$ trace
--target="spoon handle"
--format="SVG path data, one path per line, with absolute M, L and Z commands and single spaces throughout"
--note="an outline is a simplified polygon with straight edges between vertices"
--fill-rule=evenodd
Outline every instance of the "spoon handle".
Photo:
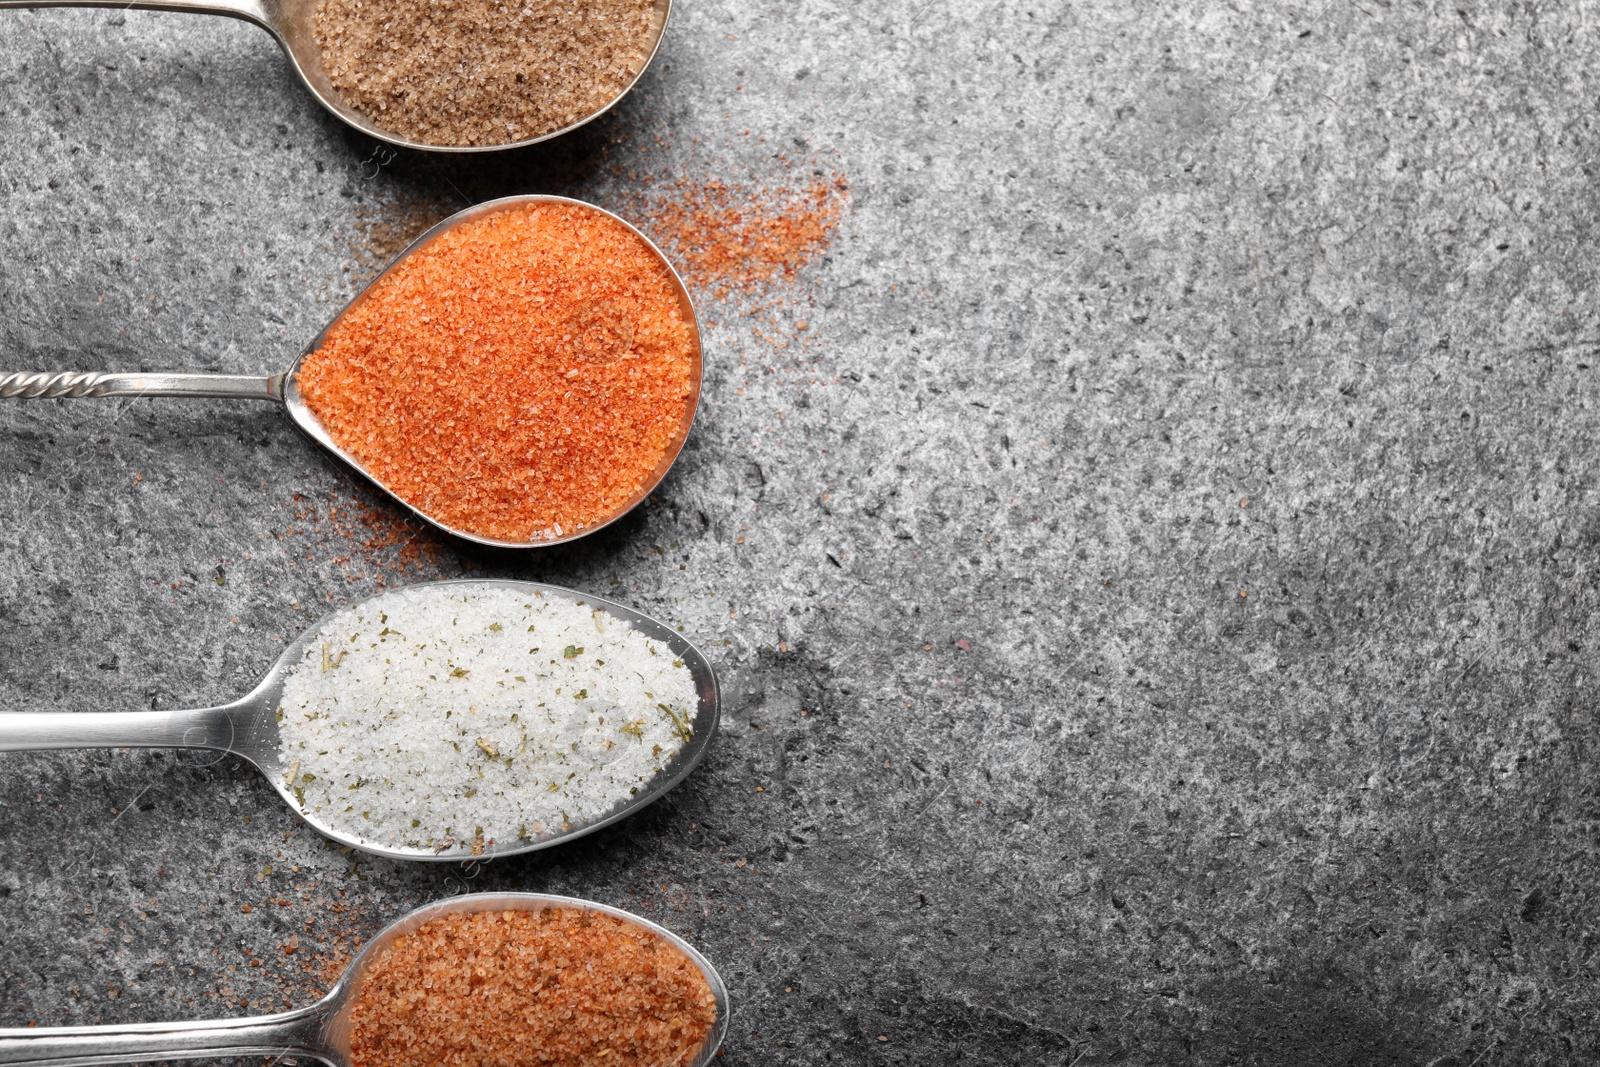
M 336 1063 L 322 1046 L 321 1036 L 326 1015 L 324 1004 L 277 1015 L 227 1020 L 49 1028 L 0 1028 L 0 1066 L 64 1067 L 187 1058 L 234 1056 L 311 1056 L 328 1063 Z
M 224 707 L 192 710 L 95 713 L 51 712 L 26 712 L 0 713 L 0 751 L 32 751 L 53 749 L 146 747 L 197 748 L 231 751 L 235 729 L 233 720 Z
M 266 14 L 261 0 L 134 0 L 130 3 L 125 0 L 0 0 L 0 10 L 54 7 L 84 7 L 179 11 L 225 15 L 267 25 Z
M 47 373 L 18 372 L 0 374 L 0 398 L 66 398 L 132 396 L 190 396 L 283 401 L 286 375 L 258 376 L 178 373 L 133 373 L 69 372 Z M 11 0 L 0 0 L 0 8 L 7 7 Z

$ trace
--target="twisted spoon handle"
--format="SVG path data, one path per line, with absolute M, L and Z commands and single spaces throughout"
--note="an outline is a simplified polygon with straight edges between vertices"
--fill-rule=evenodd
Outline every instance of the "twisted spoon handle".
M 7 1067 L 68 1067 L 185 1058 L 236 1056 L 311 1056 L 330 1064 L 337 1062 L 323 1046 L 322 1033 L 330 1005 L 325 1001 L 312 1007 L 273 1016 L 212 1021 L 50 1028 L 0 1029 L 0 1065 Z
M 0 373 L 0 398 L 72 398 L 126 396 L 190 396 L 283 401 L 286 375 L 258 376 L 236 375 L 75 372 L 42 373 Z

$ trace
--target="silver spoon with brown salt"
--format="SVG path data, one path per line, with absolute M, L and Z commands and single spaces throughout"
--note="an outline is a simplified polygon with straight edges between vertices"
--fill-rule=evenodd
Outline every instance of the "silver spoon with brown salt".
M 627 222 L 593 205 L 557 196 L 522 195 L 485 202 L 454 214 L 422 234 L 309 344 L 286 372 L 268 376 L 179 373 L 0 372 L 0 398 L 207 397 L 279 402 L 304 433 L 421 519 L 459 538 L 499 548 L 549 547 L 586 536 L 619 519 L 645 500 L 665 476 L 686 442 L 699 400 L 703 370 L 699 327 L 688 290 L 661 250 Z M 449 396 L 448 428 L 433 422 L 385 437 L 399 448 L 429 448 L 436 474 L 415 478 L 421 462 L 392 460 L 385 476 L 355 453 L 372 435 L 339 436 L 320 416 L 301 388 L 308 361 L 344 329 L 369 330 L 361 308 L 388 283 L 424 286 L 454 263 L 480 255 L 463 235 L 501 224 L 493 216 L 530 218 L 536 212 L 574 212 L 591 233 L 608 234 L 650 268 L 649 282 L 678 325 L 670 356 L 649 356 L 621 306 L 602 300 L 576 305 L 564 342 L 552 334 L 557 353 L 526 359 L 517 351 L 508 373 L 544 375 L 552 384 L 541 402 L 510 414 L 490 406 L 509 404 L 507 383 L 481 371 L 428 393 L 433 408 L 423 409 L 401 394 L 366 399 L 363 410 L 381 410 L 393 422 L 415 422 Z M 461 348 L 463 335 L 409 309 L 404 315 L 391 309 L 382 313 L 404 321 L 393 328 L 425 335 L 435 363 L 440 351 L 453 353 L 448 372 L 465 376 L 463 365 L 488 366 L 475 350 Z M 580 520 L 528 520 L 528 511 L 555 507 L 561 498 L 544 490 L 569 494 L 582 471 L 591 471 L 606 493 Z M 647 370 L 669 359 L 683 391 L 654 409 L 623 411 Z M 498 298 L 535 308 L 550 306 L 525 275 L 513 276 L 520 262 L 491 280 L 508 290 Z M 495 455 L 475 446 L 474 419 L 500 420 L 486 429 L 482 440 L 509 441 L 503 425 L 512 424 L 524 443 Z M 562 399 L 587 381 L 614 392 L 617 403 Z M 569 455 L 545 482 L 529 481 L 524 471 Z M 559 295 L 564 289 L 565 259 L 542 285 Z M 410 364 L 388 379 L 413 389 Z M 619 478 L 619 456 L 637 464 L 626 483 Z M 660 447 L 651 453 L 634 444 L 649 432 Z M 557 405 L 566 405 L 568 425 L 549 414 Z M 391 479 L 411 477 L 413 488 L 402 492 Z M 603 436 L 584 435 L 590 424 L 603 427 Z M 481 238 L 483 249 L 495 249 L 493 234 Z M 545 435 L 537 447 L 525 443 L 535 432 Z M 491 294 L 475 291 L 472 307 Z M 664 352 L 659 329 L 651 343 Z M 604 270 L 624 270 L 611 260 Z M 491 500 L 498 512 L 477 504 Z M 398 350 L 372 343 L 371 350 Z M 367 372 L 365 384 L 381 380 Z
M 334 1067 L 369 1067 L 383 1050 L 384 1007 L 398 1000 L 392 988 L 402 976 L 388 975 L 388 951 L 417 955 L 427 946 L 405 946 L 405 939 L 433 923 L 461 916 L 499 917 L 509 928 L 517 913 L 581 912 L 586 922 L 614 921 L 623 934 L 661 947 L 644 955 L 652 966 L 680 966 L 669 953 L 680 953 L 705 982 L 697 992 L 699 1021 L 691 1028 L 664 1034 L 646 1004 L 629 1004 L 622 1010 L 600 994 L 586 1017 L 602 1018 L 616 1030 L 656 1031 L 658 1042 L 667 1044 L 674 1067 L 705 1067 L 716 1055 L 726 1034 L 729 1009 L 727 988 L 712 964 L 686 941 L 660 926 L 620 909 L 576 898 L 531 894 L 471 894 L 424 906 L 379 932 L 350 964 L 331 992 L 314 1006 L 269 1016 L 221 1020 L 44 1028 L 0 1028 L 0 1067 L 57 1067 L 211 1057 L 311 1057 Z M 490 1011 L 470 997 L 451 1004 L 449 987 L 441 984 L 425 1004 L 406 1003 L 406 1020 L 412 1027 L 437 1025 L 438 1008 L 454 1012 L 457 1021 Z M 572 1053 L 562 1063 L 641 1063 L 641 1054 L 661 1056 L 663 1049 L 639 1049 L 631 1055 L 584 1047 L 599 1043 L 569 1032 L 563 1035 Z M 450 1052 L 462 1041 L 499 1040 L 514 1063 L 516 1034 L 473 1034 L 470 1027 L 449 1027 L 455 1034 L 424 1031 L 415 1036 L 441 1044 Z M 515 984 L 516 975 L 495 973 L 498 967 L 511 967 L 496 953 L 475 961 L 478 1001 L 488 1001 L 494 988 Z M 585 964 L 591 969 L 572 980 L 582 998 L 604 957 L 540 964 L 547 981 L 562 977 L 552 966 Z M 523 982 L 518 1017 L 538 1016 L 541 995 L 525 991 L 547 983 Z M 676 979 L 679 1002 L 671 1002 L 669 1014 L 678 1015 L 691 1004 L 692 980 Z M 558 1008 L 571 1016 L 574 995 L 556 980 Z M 428 959 L 432 969 L 448 969 L 451 959 Z M 707 993 L 714 1002 L 714 1016 L 706 1026 Z
M 575 130 L 609 111 L 634 87 L 658 51 L 671 11 L 671 0 L 621 0 L 566 38 L 546 40 L 539 37 L 563 19 L 585 19 L 587 5 L 548 5 L 538 0 L 506 7 L 460 0 L 453 4 L 361 4 L 335 0 L 0 0 L 0 10 L 51 7 L 89 7 L 217 14 L 262 26 L 276 38 L 303 84 L 325 108 L 354 129 L 395 146 L 430 152 L 485 152 L 526 147 Z M 582 54 L 589 37 L 613 34 L 625 15 L 635 30 L 623 39 L 603 41 L 595 55 Z M 450 13 L 461 9 L 448 24 L 433 21 Z
M 193 710 L 112 712 L 0 712 L 0 752 L 95 748 L 192 748 L 228 753 L 254 764 L 296 815 L 329 839 L 387 859 L 456 862 L 493 859 L 549 848 L 613 824 L 649 805 L 681 783 L 703 759 L 719 726 L 720 698 L 715 672 L 704 654 L 676 630 L 640 612 L 589 594 L 528 581 L 462 580 L 405 586 L 355 603 L 299 634 L 252 692 L 230 703 Z M 295 679 L 370 677 L 376 663 L 421 656 L 419 641 L 390 631 L 386 622 L 447 616 L 456 669 L 421 685 L 464 706 L 457 742 L 438 735 L 390 732 L 387 740 L 430 752 L 430 770 L 449 784 L 413 784 L 408 763 L 391 772 L 380 753 L 368 753 L 375 728 L 392 722 L 400 705 L 423 706 L 414 674 L 397 682 L 409 699 L 370 689 L 352 689 L 299 710 L 286 694 Z M 620 662 L 634 645 L 649 644 L 648 662 L 687 671 L 694 704 L 674 710 L 654 695 L 628 702 L 596 686 L 610 682 L 589 665 L 615 648 Z M 313 755 L 285 745 L 285 731 L 328 714 L 329 707 L 356 708 L 334 716 L 348 723 L 332 748 L 348 749 L 360 773 L 352 792 Z M 590 814 L 544 824 L 526 818 L 496 839 L 464 821 L 492 822 L 481 813 L 490 801 L 506 810 L 551 807 Z M 585 646 L 558 647 L 548 615 L 515 613 L 522 603 L 580 608 Z M 537 674 L 551 658 L 585 671 L 584 692 L 551 698 Z M 637 759 L 630 774 L 615 770 L 630 745 L 658 749 L 641 763 L 660 765 L 646 778 Z M 412 814 L 430 820 L 463 819 L 425 839 L 403 825 Z M 373 808 L 375 822 L 343 811 L 345 799 Z M 561 717 L 560 732 L 529 727 L 534 716 Z M 534 621 L 544 638 L 515 624 Z M 280 727 L 287 704 L 295 722 Z M 515 749 L 518 732 L 533 748 Z M 334 788 L 341 797 L 334 805 L 326 796 Z M 559 751 L 571 738 L 572 758 Z M 324 779 L 313 789 L 313 767 Z M 365 632 L 357 644 L 349 630 Z

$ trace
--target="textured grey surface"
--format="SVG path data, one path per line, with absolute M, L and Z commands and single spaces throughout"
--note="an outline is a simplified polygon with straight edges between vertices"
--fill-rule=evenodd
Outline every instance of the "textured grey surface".
M 558 191 L 625 208 L 643 176 L 784 175 L 775 145 L 848 175 L 852 206 L 826 263 L 755 299 L 706 293 L 708 375 L 701 422 L 677 469 L 646 509 L 579 547 L 526 557 L 482 554 L 420 534 L 405 548 L 381 543 L 396 520 L 265 406 L 179 401 L 5 403 L 0 416 L 0 710 L 169 708 L 233 697 L 329 603 L 433 574 L 522 575 L 605 592 L 676 623 L 713 652 L 725 681 L 728 729 L 698 775 L 655 810 L 557 853 L 468 871 L 369 864 L 321 847 L 250 770 L 195 754 L 107 752 L 0 757 L 0 1018 L 49 1024 L 263 1011 L 314 996 L 316 965 L 411 906 L 469 886 L 563 891 L 629 907 L 685 933 L 720 965 L 737 1004 L 724 1063 L 1533 1064 L 1579 1062 L 1597 1055 L 1595 673 L 1600 494 L 1596 476 L 1596 70 L 1600 29 L 1585 6 L 1361 2 L 1303 6 L 802 0 L 786 5 L 684 0 L 657 66 L 613 117 L 551 146 L 494 162 L 388 157 L 315 110 L 264 33 L 222 20 L 114 12 L 0 12 L 0 363 L 20 369 L 279 369 L 371 266 L 373 228 L 511 191 Z

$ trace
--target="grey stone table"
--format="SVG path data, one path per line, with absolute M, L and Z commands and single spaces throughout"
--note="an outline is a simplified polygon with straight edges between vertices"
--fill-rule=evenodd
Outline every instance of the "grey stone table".
M 177 708 L 241 693 L 290 636 L 332 605 L 395 583 L 463 573 L 526 576 L 604 592 L 675 622 L 713 651 L 726 685 L 728 729 L 700 772 L 664 804 L 583 843 L 520 861 L 446 870 L 382 864 L 324 847 L 247 767 L 188 753 L 96 752 L 0 758 L 0 1019 L 19 1025 L 243 1014 L 307 1001 L 361 938 L 413 905 L 468 888 L 535 888 L 618 903 L 684 932 L 721 966 L 737 1005 L 723 1062 L 738 1064 L 1531 1064 L 1580 1062 L 1600 1054 L 1596 665 L 1600 587 L 1600 312 L 1595 308 L 1600 24 L 1587 6 L 1349 2 L 1276 5 L 804 0 L 784 5 L 684 0 L 657 65 L 620 110 L 562 141 L 489 162 L 387 154 L 314 108 L 265 33 L 218 19 L 109 12 L 0 13 L 0 364 L 9 369 L 280 369 L 386 256 L 438 214 L 509 191 L 558 191 L 629 211 L 681 178 L 781 185 L 820 171 L 848 182 L 848 207 L 826 256 L 761 294 L 702 288 L 709 368 L 702 417 L 682 461 L 645 509 L 579 546 L 526 557 L 475 552 L 408 526 L 264 406 L 167 400 L 0 404 L 0 710 Z

